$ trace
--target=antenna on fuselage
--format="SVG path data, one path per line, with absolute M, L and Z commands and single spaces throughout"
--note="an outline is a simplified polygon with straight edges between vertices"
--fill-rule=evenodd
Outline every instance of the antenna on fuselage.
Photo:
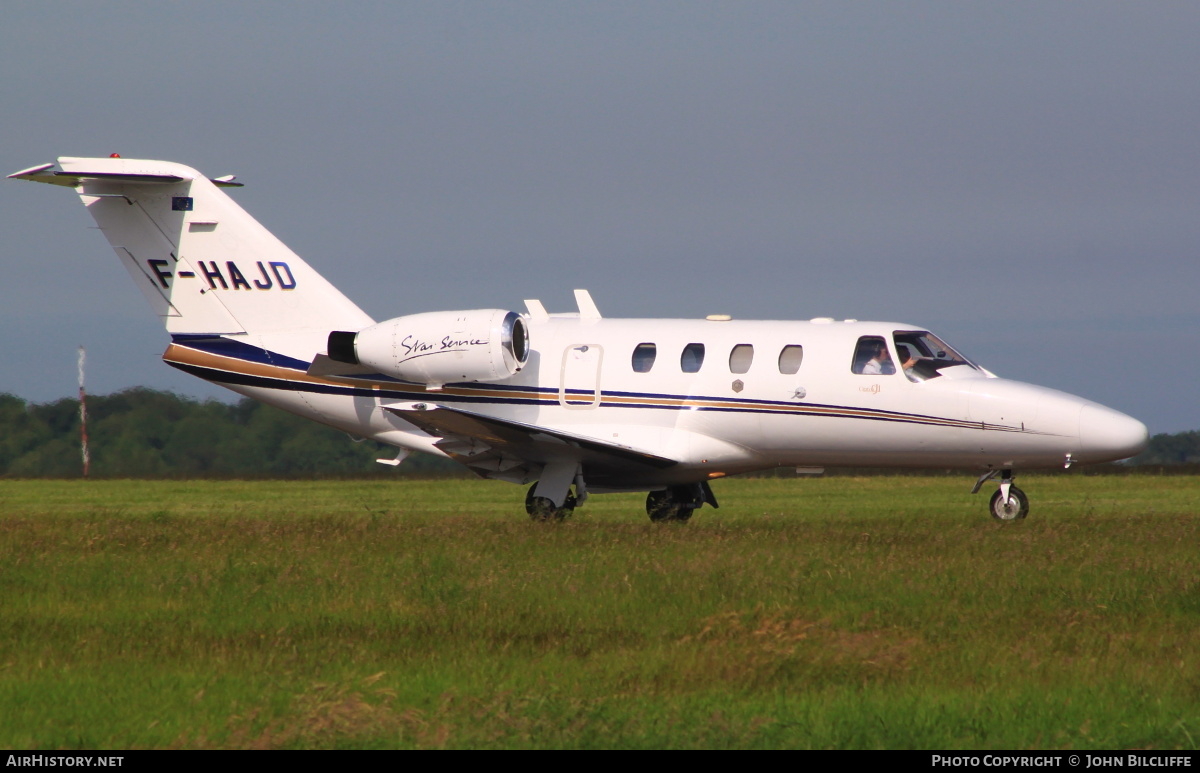
M 85 380 L 84 376 L 86 352 L 81 344 L 78 348 L 78 374 L 80 413 L 81 431 L 81 450 L 83 477 L 88 478 L 90 467 L 90 456 L 87 429 L 87 420 L 86 401 Z

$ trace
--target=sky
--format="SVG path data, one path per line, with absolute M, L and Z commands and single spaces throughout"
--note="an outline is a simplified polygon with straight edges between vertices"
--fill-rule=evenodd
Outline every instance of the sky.
M 238 174 L 240 204 L 376 319 L 444 309 L 512 308 L 539 297 L 551 311 L 574 311 L 573 288 L 588 288 L 605 316 L 806 319 L 819 316 L 897 321 L 930 330 L 996 374 L 1081 395 L 1138 417 L 1155 433 L 1200 429 L 1200 151 L 1200 4 L 1156 2 L 580 2 L 67 2 L 5 3 L 0 36 L 0 173 L 7 174 L 63 156 L 121 156 L 179 161 L 212 176 Z M 90 394 L 143 385 L 201 398 L 236 396 L 162 364 L 167 336 L 70 189 L 0 179 L 0 390 L 38 403 L 76 394 L 76 347 L 86 346 Z

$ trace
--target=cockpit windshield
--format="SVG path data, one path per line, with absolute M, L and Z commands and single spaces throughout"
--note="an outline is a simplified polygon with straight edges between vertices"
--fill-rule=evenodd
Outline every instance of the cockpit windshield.
M 928 331 L 894 331 L 894 341 L 898 357 L 906 376 L 913 381 L 925 381 L 940 376 L 942 370 L 955 366 L 966 366 L 976 370 L 980 368 Z

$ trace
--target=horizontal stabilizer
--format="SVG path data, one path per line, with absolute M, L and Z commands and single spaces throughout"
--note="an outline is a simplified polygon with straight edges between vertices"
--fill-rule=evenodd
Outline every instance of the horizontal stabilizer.
M 171 184 L 178 183 L 191 178 L 170 174 L 147 172 L 94 170 L 52 171 L 55 164 L 49 163 L 37 166 L 8 175 L 8 179 L 19 179 L 71 187 L 76 187 L 88 180 L 97 181 L 151 184 Z M 234 182 L 234 175 L 211 179 L 211 182 L 220 187 L 243 187 L 242 183 Z M 111 159 L 99 159 L 104 162 Z

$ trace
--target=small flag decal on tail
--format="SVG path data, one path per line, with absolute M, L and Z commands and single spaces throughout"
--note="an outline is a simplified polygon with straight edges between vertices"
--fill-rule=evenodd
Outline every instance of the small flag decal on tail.
M 172 211 L 193 211 L 193 197 L 172 197 Z

